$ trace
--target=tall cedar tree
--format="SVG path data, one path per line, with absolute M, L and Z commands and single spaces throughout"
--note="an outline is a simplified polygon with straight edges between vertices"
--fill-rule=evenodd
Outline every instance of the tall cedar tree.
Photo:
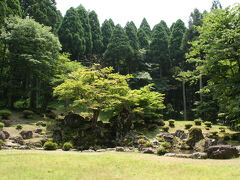
M 140 48 L 143 49 L 143 48 L 147 50 L 148 48 L 149 50 L 149 43 L 147 35 L 143 29 L 141 28 L 139 28 L 137 34 L 139 42 Z
M 83 59 L 85 55 L 86 47 L 86 45 L 84 37 L 84 30 L 81 23 L 78 13 L 75 8 L 70 8 L 66 13 L 61 27 L 59 31 L 59 38 L 62 45 L 62 50 L 71 54 L 71 60 L 77 60 L 79 61 Z
M 222 9 L 222 6 L 219 0 L 214 0 L 212 3 L 212 5 L 211 10 L 218 9 Z
M 22 10 L 23 18 L 30 17 L 31 17 L 41 24 L 52 27 L 52 32 L 54 32 L 56 34 L 61 25 L 62 20 L 62 16 L 60 11 L 56 9 L 56 4 L 55 0 L 20 0 Z
M 111 37 L 113 32 L 114 26 L 111 25 L 114 25 L 110 22 L 113 22 L 109 20 L 105 20 L 102 25 L 101 29 L 103 37 L 103 52 L 105 52 L 109 43 Z
M 135 51 L 139 50 L 139 42 L 138 40 L 136 27 L 134 23 L 132 22 L 127 22 L 126 26 L 125 27 L 125 31 L 127 35 L 129 40 L 130 40 L 130 44 L 134 50 L 137 50 Z
M 104 54 L 105 60 L 109 61 L 107 65 L 113 66 L 116 71 L 123 73 L 126 68 L 126 65 L 128 66 L 128 71 L 129 69 L 128 59 L 129 61 L 131 57 L 132 58 L 134 52 L 132 46 L 131 48 L 130 42 L 123 28 L 118 24 L 115 28 L 113 32 L 112 36 L 108 45 L 107 49 Z M 122 70 L 121 67 L 121 66 L 125 66 Z
M 181 48 L 181 45 L 184 33 L 185 33 L 186 28 L 183 21 L 179 19 L 180 20 L 177 20 L 173 27 L 170 38 L 169 43 L 169 51 L 170 55 L 171 65 L 172 68 L 176 66 L 183 66 L 184 60 L 184 52 Z
M 147 35 L 149 40 L 151 39 L 151 30 L 150 26 L 147 21 L 146 18 L 144 18 L 141 23 L 140 26 L 140 28 L 144 30 Z
M 84 37 L 86 45 L 86 50 L 85 54 L 88 59 L 92 54 L 93 44 L 92 39 L 91 26 L 90 26 L 88 13 L 85 8 L 81 5 L 78 8 L 77 6 L 77 11 L 79 15 L 80 20 L 82 24 L 82 26 L 84 30 Z
M 102 52 L 103 46 L 103 39 L 101 30 L 100 25 L 98 18 L 98 17 L 95 11 L 91 11 L 89 14 L 89 20 L 91 28 L 91 32 L 92 36 L 93 47 L 92 51 L 93 55 L 97 55 L 100 56 Z
M 169 38 L 171 33 L 169 28 L 164 20 L 161 20 L 160 23 L 162 26 L 162 28 L 163 26 Z
M 153 29 L 152 37 L 152 41 L 150 45 L 149 55 L 152 63 L 158 64 L 159 68 L 159 72 L 160 78 L 168 72 L 165 71 L 169 69 L 169 61 L 168 42 L 168 37 L 165 28 L 162 24 L 157 24 Z

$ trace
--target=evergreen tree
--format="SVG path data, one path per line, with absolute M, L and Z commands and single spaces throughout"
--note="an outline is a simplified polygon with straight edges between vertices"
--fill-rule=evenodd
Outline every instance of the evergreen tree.
M 152 63 L 158 64 L 159 69 L 158 73 L 159 72 L 160 77 L 163 77 L 161 76 L 166 75 L 169 68 L 169 61 L 168 42 L 168 37 L 165 28 L 162 24 L 158 24 L 154 26 L 152 36 L 152 41 L 150 45 L 149 55 Z
M 222 9 L 222 6 L 219 0 L 213 0 L 211 10 L 218 9 Z
M 167 25 L 165 21 L 161 20 L 160 23 L 162 26 L 162 28 L 163 26 L 169 38 L 170 34 L 170 30 Z
M 66 13 L 65 18 L 64 16 L 63 22 L 58 34 L 59 34 L 59 38 L 62 45 L 62 50 L 65 52 L 69 52 L 71 55 L 71 59 L 80 61 L 81 60 L 84 58 L 86 49 L 86 45 L 84 37 L 84 30 L 81 23 L 78 13 L 75 8 L 70 8 Z
M 169 51 L 171 62 L 171 67 L 177 66 L 182 67 L 184 62 L 184 52 L 181 48 L 181 47 L 183 36 L 185 32 L 186 28 L 183 21 L 179 19 L 179 20 L 176 21 L 172 30 L 169 42 Z
M 149 40 L 151 39 L 151 29 L 146 19 L 147 18 L 144 18 L 141 23 L 140 26 L 140 28 L 144 30 L 147 35 Z
M 129 72 L 130 66 L 131 63 L 129 61 L 132 57 L 134 52 L 132 46 L 131 48 L 130 42 L 123 28 L 118 24 L 115 28 L 112 35 L 109 43 L 107 49 L 104 54 L 104 57 L 108 62 L 107 66 L 108 65 L 113 66 L 116 71 L 123 73 L 127 73 Z M 122 70 L 121 66 L 125 67 Z M 126 68 L 127 70 L 128 72 L 126 72 Z M 127 69 L 126 67 L 127 65 Z
M 113 32 L 113 28 L 114 29 L 110 20 L 105 20 L 102 25 L 101 29 L 103 37 L 103 52 L 105 52 L 107 48 L 109 42 Z
M 52 31 L 56 34 L 61 24 L 62 18 L 61 12 L 57 10 L 55 0 L 20 0 L 22 10 L 23 18 L 30 17 L 31 17 L 41 24 L 52 27 Z
M 93 48 L 92 53 L 99 56 L 101 54 L 103 47 L 103 39 L 101 30 L 97 14 L 96 15 L 95 11 L 91 11 L 89 14 L 89 18 L 91 29 L 92 38 L 93 42 Z
M 135 51 L 139 50 L 139 42 L 138 40 L 136 27 L 134 23 L 132 22 L 127 22 L 127 23 L 125 27 L 125 31 L 127 35 L 129 40 L 130 40 L 130 44 Z
M 6 3 L 6 14 L 7 16 L 11 15 L 15 15 L 20 17 L 22 16 L 20 3 L 19 0 L 7 0 Z
M 88 13 L 85 8 L 81 5 L 77 8 L 77 12 L 78 12 L 81 23 L 84 30 L 84 37 L 86 45 L 86 57 L 90 57 L 92 55 L 92 51 L 93 45 L 92 39 L 91 26 L 90 26 Z
M 141 28 L 139 28 L 137 34 L 139 42 L 140 47 L 141 49 L 145 48 L 147 50 L 149 48 L 149 44 L 147 35 L 143 29 Z

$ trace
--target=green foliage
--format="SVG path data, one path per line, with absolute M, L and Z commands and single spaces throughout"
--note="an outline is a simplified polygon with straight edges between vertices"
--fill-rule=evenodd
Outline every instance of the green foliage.
M 146 19 L 147 18 L 144 18 L 141 23 L 140 25 L 140 29 L 143 29 L 146 34 L 148 38 L 149 41 L 151 38 L 151 29 Z
M 43 147 L 44 147 L 45 150 L 56 150 L 58 145 L 56 145 L 58 144 L 51 141 L 46 141 L 48 142 L 45 142 Z
M 16 130 L 21 130 L 23 128 L 22 125 L 18 124 L 16 126 Z
M 202 120 L 200 119 L 195 119 L 194 121 L 195 125 L 200 126 L 201 126 Z
M 166 151 L 164 147 L 159 147 L 157 150 L 157 154 L 160 156 L 164 155 L 167 151 Z
M 210 127 L 205 127 L 206 130 L 210 130 Z
M 152 142 L 148 142 L 144 144 L 144 147 L 148 148 L 149 147 L 154 147 L 153 143 Z
M 21 8 L 19 0 L 7 0 L 6 3 L 6 16 L 8 17 L 12 15 L 14 16 L 18 16 L 21 17 L 22 15 Z
M 159 120 L 158 123 L 159 126 L 165 126 L 165 124 L 164 120 Z
M 221 132 L 225 132 L 225 128 L 223 127 L 219 127 L 220 131 Z
M 189 123 L 187 124 L 185 124 L 185 129 L 190 129 L 193 125 Z
M 111 20 L 105 20 L 102 25 L 101 28 L 102 33 L 103 37 L 103 52 L 105 52 L 110 41 L 110 39 L 112 35 L 114 29 L 114 25 L 115 24 L 111 23 Z
M 140 145 L 143 145 L 147 143 L 148 142 L 144 139 L 139 139 L 137 143 Z
M 0 139 L 0 151 L 1 149 L 3 144 L 3 140 Z
M 66 144 L 65 142 L 62 148 L 62 150 L 67 151 L 68 151 L 73 148 L 72 144 L 70 142 L 66 142 Z
M 10 110 L 4 109 L 6 110 L 0 110 L 0 117 L 1 115 L 3 119 L 8 119 L 9 117 L 10 115 L 11 117 L 12 112 Z
M 212 127 L 212 123 L 210 122 L 206 122 L 203 124 L 207 127 L 211 128 Z
M 29 116 L 32 116 L 34 114 L 33 111 L 29 110 L 24 110 L 23 113 L 24 118 L 29 118 Z
M 165 132 L 168 132 L 169 131 L 169 127 L 168 126 L 164 126 L 163 128 L 162 126 L 162 130 Z
M 1 123 L 0 121 L 0 129 L 1 131 L 4 127 L 4 123 Z
M 29 99 L 25 100 L 19 100 L 15 102 L 14 103 L 14 108 L 19 109 L 29 108 Z
M 169 142 L 161 142 L 160 145 L 164 147 L 166 149 L 170 149 L 171 147 L 171 143 Z
M 143 49 L 143 48 L 148 49 L 149 47 L 149 43 L 147 35 L 143 29 L 141 28 L 139 28 L 137 34 L 137 35 L 139 42 L 140 48 Z
M 139 43 L 137 34 L 137 30 L 135 24 L 131 21 L 132 22 L 127 22 L 127 23 L 124 29 L 125 29 L 126 35 L 127 35 L 130 42 L 131 47 L 135 50 L 139 50 Z
M 174 125 L 175 121 L 176 120 L 171 119 L 169 120 L 168 121 L 170 127 L 175 127 L 175 123 Z
M 159 137 L 157 140 L 160 142 L 165 142 L 165 139 L 163 137 Z

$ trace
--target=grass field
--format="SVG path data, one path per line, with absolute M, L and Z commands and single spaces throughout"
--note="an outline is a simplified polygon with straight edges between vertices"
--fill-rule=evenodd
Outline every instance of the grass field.
M 62 152 L 58 151 L 51 152 L 47 151 L 0 151 L 0 179 L 5 180 L 75 180 L 79 179 L 84 180 L 132 179 L 141 180 L 146 179 L 161 180 L 236 180 L 240 179 L 240 173 L 239 169 L 240 165 L 240 159 L 226 160 L 203 160 L 181 159 L 166 157 L 161 157 L 154 155 L 135 153 L 119 153 L 115 152 L 101 153 Z

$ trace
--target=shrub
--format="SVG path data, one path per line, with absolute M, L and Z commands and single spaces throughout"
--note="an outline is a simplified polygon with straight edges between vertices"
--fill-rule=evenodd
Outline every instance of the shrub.
M 158 123 L 159 126 L 165 126 L 165 124 L 164 120 L 159 120 Z
M 153 147 L 154 146 L 152 142 L 148 142 L 143 146 L 146 147 Z
M 169 127 L 167 126 L 165 126 L 161 129 L 165 132 L 168 132 L 169 131 Z
M 0 151 L 1 149 L 3 144 L 3 140 L 0 139 Z
M 195 125 L 200 126 L 201 126 L 202 120 L 200 119 L 195 119 L 194 121 Z
M 29 116 L 32 116 L 34 114 L 33 111 L 29 110 L 24 110 L 23 113 L 24 118 L 29 118 Z
M 170 127 L 175 127 L 175 123 L 174 125 L 175 121 L 176 120 L 171 119 L 169 120 L 168 121 Z
M 1 123 L 0 121 L 0 129 L 1 131 L 4 127 L 4 123 Z
M 21 130 L 23 128 L 22 125 L 18 124 L 17 123 L 16 130 Z
M 19 109 L 24 109 L 29 107 L 30 101 L 29 99 L 25 100 L 21 100 L 14 102 L 14 108 Z
M 57 148 L 57 144 L 53 142 L 49 141 L 48 141 L 44 143 L 44 149 L 47 150 L 56 150 Z
M 148 142 L 144 139 L 139 139 L 138 142 L 139 145 L 142 145 L 147 143 Z
M 216 136 L 218 132 L 217 131 L 213 131 L 210 133 L 214 136 Z
M 210 128 L 209 127 L 205 127 L 206 130 L 210 130 Z
M 190 129 L 193 125 L 189 123 L 187 124 L 185 124 L 185 129 Z
M 171 143 L 169 142 L 163 142 L 159 144 L 161 144 L 161 146 L 162 146 L 166 149 L 170 149 L 171 147 Z
M 225 132 L 225 128 L 223 127 L 219 127 L 220 131 L 221 132 Z
M 62 150 L 67 151 L 68 151 L 73 148 L 72 144 L 70 142 L 66 142 L 66 144 L 65 142 L 62 148 Z
M 160 142 L 165 142 L 165 139 L 163 137 L 159 137 L 157 140 Z
M 205 125 L 206 126 L 210 128 L 212 127 L 212 123 L 210 122 L 206 122 L 204 123 Z
M 165 148 L 163 147 L 159 147 L 157 150 L 157 154 L 160 156 L 165 154 L 166 152 Z
M 11 111 L 7 110 L 0 110 L 0 117 L 1 115 L 3 119 L 8 119 L 9 117 L 12 113 Z

